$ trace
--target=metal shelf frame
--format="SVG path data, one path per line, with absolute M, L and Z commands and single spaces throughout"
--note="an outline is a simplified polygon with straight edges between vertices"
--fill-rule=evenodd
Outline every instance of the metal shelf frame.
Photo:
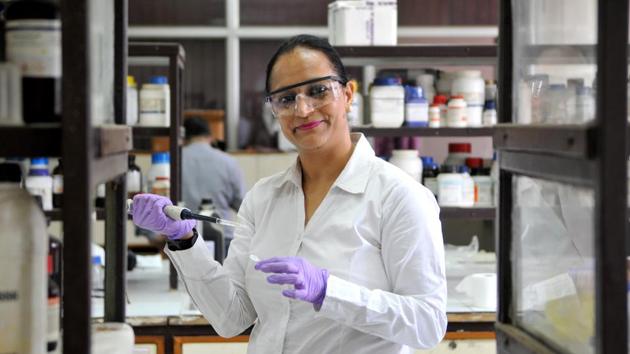
M 581 51 L 594 53 L 598 67 L 597 76 L 596 119 L 594 123 L 582 126 L 517 126 L 510 123 L 513 116 L 513 43 L 512 0 L 501 0 L 499 40 L 499 85 L 503 88 L 498 103 L 500 124 L 495 131 L 494 143 L 499 152 L 499 202 L 497 236 L 498 264 L 498 308 L 496 328 L 498 353 L 548 353 L 567 352 L 555 343 L 542 339 L 516 324 L 513 302 L 512 245 L 512 176 L 524 175 L 592 188 L 595 196 L 595 225 L 594 229 L 595 269 L 595 314 L 594 349 L 596 353 L 621 353 L 627 351 L 627 298 L 626 257 L 628 253 L 627 228 L 627 186 L 628 130 L 626 117 L 628 49 L 628 1 L 615 2 L 598 0 L 598 42 L 596 46 L 578 46 Z
M 417 127 L 403 127 L 398 128 L 385 128 L 363 127 L 353 127 L 351 131 L 362 133 L 367 136 L 378 137 L 393 137 L 410 136 L 433 137 L 494 137 L 494 128 L 490 127 L 466 128 L 439 128 Z
M 170 191 L 170 197 L 174 204 L 181 200 L 181 160 L 183 109 L 183 85 L 185 61 L 185 50 L 180 44 L 174 43 L 148 42 L 130 42 L 128 46 L 128 58 L 146 59 L 149 66 L 161 63 L 160 59 L 168 58 L 169 82 L 171 86 L 170 97 L 171 102 L 170 127 L 133 127 L 134 133 L 138 133 L 133 145 L 143 149 L 147 149 L 147 142 L 151 136 L 169 136 L 171 186 Z M 169 284 L 171 289 L 178 289 L 178 280 L 176 271 L 171 263 Z M 142 65 L 142 61 L 135 61 L 135 65 Z

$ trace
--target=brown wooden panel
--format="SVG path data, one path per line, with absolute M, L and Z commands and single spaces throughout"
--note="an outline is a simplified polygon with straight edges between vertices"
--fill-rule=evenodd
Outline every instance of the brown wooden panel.
M 129 25 L 200 25 L 225 26 L 225 0 L 131 0 L 129 3 Z
M 470 340 L 491 339 L 496 339 L 496 332 L 469 332 L 463 331 L 461 332 L 447 332 L 443 340 Z
M 299 0 L 240 0 L 240 5 L 241 25 L 246 26 L 268 25 L 283 26 L 325 26 L 327 22 L 327 6 L 330 1 L 326 0 L 313 0 L 309 1 Z
M 192 343 L 245 343 L 249 341 L 249 336 L 241 335 L 243 336 L 237 336 L 230 338 L 225 338 L 218 336 L 177 336 L 173 337 L 173 354 L 183 354 L 183 344 Z
M 164 354 L 165 352 L 165 340 L 163 336 L 135 336 L 135 343 L 138 344 L 155 344 L 157 348 L 157 354 Z
M 449 23 L 449 9 L 450 5 L 448 1 L 442 0 L 425 0 L 421 1 L 413 0 L 398 0 L 398 16 L 399 26 L 427 26 L 444 25 Z M 473 0 L 469 0 L 467 1 L 474 2 Z

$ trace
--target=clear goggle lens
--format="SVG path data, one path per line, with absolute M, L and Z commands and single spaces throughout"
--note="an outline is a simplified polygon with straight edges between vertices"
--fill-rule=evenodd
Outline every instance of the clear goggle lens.
M 295 86 L 279 91 L 275 91 L 266 97 L 266 101 L 276 118 L 280 118 L 293 116 L 298 109 L 311 111 L 329 104 L 337 99 L 340 95 L 340 88 L 338 83 L 343 82 L 339 79 L 334 77 L 327 77 L 315 81 L 311 80 L 303 85 Z

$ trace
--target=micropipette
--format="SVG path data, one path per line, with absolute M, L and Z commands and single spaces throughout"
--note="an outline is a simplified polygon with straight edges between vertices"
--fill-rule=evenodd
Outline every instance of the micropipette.
M 210 222 L 225 226 L 233 227 L 235 228 L 241 226 L 241 225 L 235 222 L 216 217 L 197 214 L 192 212 L 190 209 L 183 207 L 169 205 L 164 207 L 163 212 L 169 217 L 174 220 L 182 220 L 191 219 Z M 132 199 L 127 199 L 127 208 L 128 214 L 132 207 L 133 203 Z

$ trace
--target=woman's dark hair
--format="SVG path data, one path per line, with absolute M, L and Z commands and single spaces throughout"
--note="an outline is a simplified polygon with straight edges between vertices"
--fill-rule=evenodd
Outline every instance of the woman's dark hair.
M 271 72 L 275 64 L 279 57 L 293 50 L 298 47 L 303 47 L 319 51 L 325 55 L 333 66 L 336 73 L 342 80 L 344 85 L 348 80 L 345 68 L 338 54 L 328 41 L 311 35 L 302 34 L 293 37 L 282 43 L 270 60 L 267 66 L 265 88 L 267 93 L 270 92 L 270 78 Z

